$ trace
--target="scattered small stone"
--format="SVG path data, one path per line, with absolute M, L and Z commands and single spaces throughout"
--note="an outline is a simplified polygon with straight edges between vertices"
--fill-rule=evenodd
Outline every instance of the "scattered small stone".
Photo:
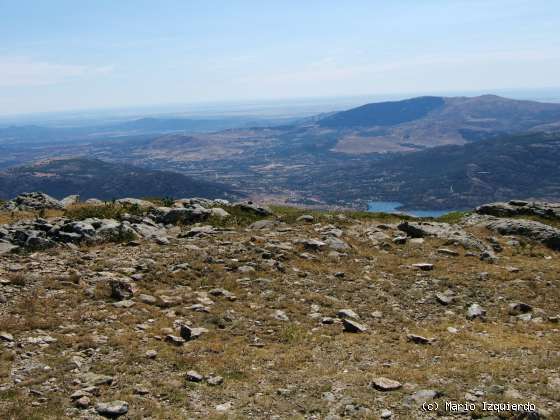
M 154 359 L 156 358 L 158 353 L 157 352 L 156 350 L 148 350 L 147 352 L 146 350 L 145 356 L 150 359 Z
M 149 394 L 149 390 L 145 387 L 141 385 L 135 385 L 133 392 L 138 395 L 145 395 Z
M 97 413 L 103 416 L 110 417 L 117 417 L 126 414 L 128 411 L 129 407 L 127 402 L 118 400 L 104 403 L 102 402 L 95 404 L 95 409 Z
M 405 399 L 405 405 L 409 405 L 413 403 L 420 404 L 430 401 L 442 395 L 439 391 L 428 389 L 423 389 L 425 390 L 420 390 L 414 393 Z
M 176 336 L 171 334 L 169 334 L 165 336 L 165 341 L 174 345 L 179 346 L 183 345 L 186 341 L 186 340 L 181 337 Z
M 436 293 L 435 297 L 438 302 L 443 305 L 447 305 L 453 302 L 454 298 L 452 295 L 445 293 Z
M 389 391 L 396 390 L 402 387 L 401 383 L 395 380 L 390 379 L 383 377 L 378 377 L 372 380 L 371 386 L 376 389 L 382 391 Z
M 398 245 L 402 245 L 406 244 L 406 243 L 408 239 L 406 236 L 398 236 L 392 239 L 393 243 L 397 244 Z
M 383 419 L 390 419 L 392 417 L 393 413 L 392 411 L 387 409 L 383 409 L 380 414 L 380 418 Z
M 184 324 L 183 323 L 180 327 L 180 335 L 183 339 L 187 341 L 196 339 L 202 336 L 203 334 L 208 332 L 209 331 L 205 328 L 194 328 Z
M 337 313 L 338 318 L 343 319 L 360 319 L 359 315 L 351 309 L 340 309 Z
M 342 319 L 344 330 L 345 332 L 356 333 L 362 333 L 368 330 L 367 329 L 364 325 L 350 319 L 346 319 Z
M 517 303 L 513 303 L 509 304 L 508 311 L 509 315 L 517 316 L 521 314 L 525 314 L 531 312 L 533 309 L 531 305 L 525 303 L 519 302 Z
M 189 370 L 188 372 L 187 370 L 186 377 L 187 381 L 192 382 L 200 382 L 204 379 L 203 375 L 194 370 Z
M 157 298 L 153 296 L 145 294 L 141 294 L 137 296 L 138 300 L 142 302 L 142 303 L 155 305 L 157 302 Z
M 460 255 L 458 252 L 447 248 L 440 248 L 436 251 L 440 254 L 453 257 L 456 257 Z
M 486 314 L 486 310 L 482 308 L 479 304 L 475 303 L 471 305 L 470 305 L 467 312 L 467 319 L 472 320 L 476 318 L 484 318 Z
M 207 383 L 212 386 L 217 386 L 223 383 L 223 379 L 221 376 L 217 376 L 211 376 L 207 378 Z
M 289 321 L 289 318 L 285 312 L 281 310 L 276 310 L 274 313 L 274 317 L 276 320 L 285 321 Z
M 232 408 L 233 404 L 230 402 L 225 402 L 227 403 L 220 404 L 215 406 L 216 411 L 223 412 L 228 411 Z
M 412 264 L 412 267 L 419 269 L 423 271 L 429 271 L 433 270 L 434 267 L 433 264 L 427 263 L 415 263 L 417 264 Z
M 0 340 L 11 342 L 15 341 L 14 340 L 13 335 L 9 333 L 5 332 L 0 332 Z
M 432 344 L 430 343 L 434 340 L 433 339 L 429 339 L 425 337 L 418 335 L 412 334 L 408 334 L 407 336 L 407 340 L 414 343 L 419 344 Z
M 91 402 L 90 398 L 87 396 L 83 396 L 75 400 L 75 403 L 76 407 L 83 409 L 85 409 L 89 407 Z

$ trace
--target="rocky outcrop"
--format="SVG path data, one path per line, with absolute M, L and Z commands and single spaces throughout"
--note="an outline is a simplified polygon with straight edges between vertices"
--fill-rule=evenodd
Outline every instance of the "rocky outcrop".
M 534 202 L 530 202 L 518 200 L 512 200 L 506 203 L 501 202 L 486 204 L 480 206 L 475 210 L 479 214 L 489 215 L 499 217 L 530 216 L 535 216 L 552 219 L 560 219 L 560 203 Z
M 527 238 L 541 243 L 554 250 L 560 250 L 560 229 L 555 228 L 546 224 L 534 221 L 518 219 L 498 219 L 485 224 L 489 229 L 497 232 L 503 235 L 516 235 L 523 236 Z
M 46 194 L 38 192 L 32 192 L 28 193 L 24 193 L 19 195 L 15 198 L 7 202 L 2 206 L 2 210 L 14 211 L 18 210 L 25 211 L 30 211 L 50 209 L 63 209 L 64 207 L 63 203 L 56 199 Z
M 482 252 L 487 250 L 488 248 L 484 242 L 467 232 L 459 226 L 446 223 L 428 222 L 404 222 L 398 225 L 399 230 L 406 233 L 409 236 L 415 238 L 434 237 L 447 240 L 446 244 L 452 244 L 459 245 L 467 249 L 474 249 Z
M 73 220 L 66 217 L 60 217 L 47 220 L 42 218 L 22 221 L 0 227 L 0 254 L 6 254 L 20 249 L 37 250 L 47 249 L 60 244 L 88 244 L 129 241 L 138 238 L 150 239 L 159 244 L 169 244 L 167 228 L 171 225 L 183 225 L 203 222 L 212 216 L 225 219 L 230 215 L 219 206 L 231 204 L 225 200 L 211 200 L 195 198 L 178 200 L 173 203 L 173 207 L 155 207 L 152 203 L 141 200 L 126 198 L 115 201 L 124 206 L 137 206 L 145 209 L 141 215 L 125 214 L 118 219 L 88 218 L 81 220 Z M 29 193 L 17 197 L 6 204 L 7 209 L 26 209 L 38 210 L 48 208 L 63 209 L 64 204 L 68 205 L 78 201 L 78 196 L 69 196 L 63 203 L 41 193 Z M 251 203 L 238 204 L 240 210 L 256 215 L 271 214 L 267 208 Z
M 209 218 L 212 213 L 211 210 L 205 208 L 198 204 L 191 205 L 193 206 L 179 208 L 177 207 L 159 207 L 154 209 L 150 214 L 158 223 L 169 224 L 189 224 L 203 221 Z

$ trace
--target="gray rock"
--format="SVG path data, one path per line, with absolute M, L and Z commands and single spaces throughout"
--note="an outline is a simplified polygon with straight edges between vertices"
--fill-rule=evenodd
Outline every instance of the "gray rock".
M 353 320 L 349 319 L 342 319 L 343 327 L 345 332 L 356 333 L 362 333 L 368 330 L 367 329 L 364 325 L 363 325 Z
M 186 341 L 186 340 L 181 337 L 176 336 L 171 334 L 169 334 L 165 336 L 165 341 L 174 345 L 179 346 L 183 345 Z
M 428 222 L 404 222 L 398 225 L 398 229 L 404 232 L 409 236 L 413 238 L 417 238 L 434 237 L 446 240 L 448 245 L 459 245 L 466 249 L 474 249 L 479 251 L 483 251 L 487 249 L 487 246 L 477 238 L 467 232 L 459 226 L 446 223 Z
M 3 209 L 11 211 L 16 210 L 33 211 L 49 209 L 63 209 L 64 207 L 60 201 L 46 194 L 38 192 L 32 192 L 28 193 L 24 193 L 19 195 L 15 198 L 5 203 L 2 207 Z
M 330 249 L 335 250 L 345 250 L 350 249 L 350 245 L 341 239 L 337 237 L 328 237 L 324 239 L 324 242 Z
M 80 202 L 80 196 L 78 195 L 70 195 L 60 200 L 60 202 L 64 208 L 67 208 Z
M 82 383 L 83 387 L 88 387 L 104 385 L 110 385 L 113 381 L 113 377 L 107 375 L 97 374 L 90 372 L 82 373 L 79 378 Z
M 448 293 L 436 293 L 436 295 L 435 296 L 437 301 L 443 305 L 447 305 L 453 302 L 454 298 L 453 296 Z
M 218 207 L 215 207 L 210 209 L 211 213 L 211 216 L 216 217 L 222 219 L 224 219 L 230 216 L 230 215 L 227 211 L 223 209 Z
M 439 391 L 428 389 L 423 389 L 425 390 L 420 390 L 405 398 L 405 405 L 420 404 L 430 401 L 442 395 Z
M 289 321 L 289 318 L 285 312 L 281 310 L 276 310 L 274 313 L 273 317 L 277 320 L 284 321 Z
M 111 290 L 111 297 L 115 299 L 122 300 L 129 299 L 133 297 L 135 292 L 135 286 L 131 283 L 129 281 L 117 279 L 110 279 L 109 283 Z
M 147 352 L 146 350 L 145 356 L 150 359 L 154 359 L 156 358 L 158 353 L 157 352 L 156 350 L 148 350 Z
M 249 229 L 257 230 L 270 229 L 276 226 L 277 226 L 278 223 L 272 220 L 259 220 L 249 225 Z
M 378 378 L 374 378 L 370 385 L 372 387 L 375 389 L 382 391 L 389 391 L 396 390 L 402 387 L 401 383 L 395 380 L 389 379 L 385 377 L 376 377 Z
M 482 205 L 475 209 L 478 214 L 497 216 L 495 217 L 530 216 L 536 216 L 553 219 L 560 220 L 560 203 L 534 202 L 530 202 L 518 200 L 512 200 L 507 203 L 503 202 L 491 203 Z
M 223 382 L 223 378 L 220 376 L 214 375 L 216 376 L 211 376 L 208 378 L 207 379 L 207 383 L 212 386 L 216 386 L 222 384 Z
M 518 303 L 513 303 L 509 304 L 508 311 L 509 315 L 517 316 L 522 314 L 526 314 L 533 311 L 533 309 L 531 305 L 525 303 L 517 302 Z
M 434 267 L 433 264 L 427 263 L 415 263 L 417 264 L 412 264 L 412 267 L 419 269 L 423 271 L 429 271 L 433 270 Z
M 186 377 L 187 381 L 192 382 L 200 382 L 204 379 L 203 375 L 194 370 L 189 370 L 188 372 L 187 370 Z
M 450 256 L 455 257 L 460 255 L 458 252 L 450 249 L 444 248 L 439 248 L 437 251 L 438 253 L 446 256 Z
M 519 219 L 496 219 L 486 224 L 486 227 L 503 235 L 517 235 L 526 237 L 530 239 L 541 243 L 554 250 L 560 250 L 560 229 L 539 222 Z
M 310 250 L 314 251 L 321 250 L 325 248 L 327 244 L 325 242 L 313 239 L 301 239 L 303 240 L 299 240 L 296 242 L 304 246 L 304 248 Z
M 430 343 L 434 340 L 432 339 L 430 339 L 423 336 L 412 334 L 408 334 L 407 336 L 407 340 L 414 343 L 419 344 L 432 344 Z
M 314 217 L 311 215 L 305 214 L 307 215 L 303 215 L 297 218 L 296 221 L 301 222 L 305 222 L 310 223 L 314 222 Z
M 211 216 L 211 210 L 205 208 L 196 204 L 187 208 L 177 208 L 159 207 L 152 210 L 151 214 L 158 223 L 169 224 L 190 224 L 205 221 Z
M 273 214 L 271 210 L 268 207 L 259 205 L 249 201 L 245 203 L 235 203 L 234 207 L 245 212 L 260 216 L 269 216 Z
M 129 406 L 127 402 L 119 400 L 108 402 L 100 402 L 95 405 L 95 409 L 97 413 L 103 416 L 112 418 L 120 416 L 125 414 L 129 411 Z
M 187 341 L 196 339 L 200 337 L 205 333 L 209 331 L 208 330 L 204 328 L 194 328 L 184 324 L 180 326 L 180 335 L 183 339 Z
M 476 318 L 484 318 L 486 314 L 486 310 L 482 308 L 479 304 L 475 303 L 471 305 L 470 305 L 467 312 L 467 319 L 468 319 L 472 320 Z
M 359 315 L 354 311 L 351 309 L 340 309 L 337 313 L 338 318 L 343 319 L 360 319 Z
M 9 342 L 13 342 L 14 340 L 13 335 L 9 333 L 5 332 L 0 332 L 0 340 L 1 340 Z

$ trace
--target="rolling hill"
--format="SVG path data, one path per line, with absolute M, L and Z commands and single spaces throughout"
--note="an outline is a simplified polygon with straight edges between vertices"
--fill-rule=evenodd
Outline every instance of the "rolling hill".
M 193 197 L 216 198 L 232 198 L 240 196 L 240 193 L 222 184 L 196 179 L 178 173 L 145 169 L 125 164 L 105 162 L 97 159 L 79 158 L 52 159 L 25 166 L 16 167 L 0 173 L 0 199 L 11 198 L 23 192 L 40 191 L 59 198 L 72 194 L 79 194 L 82 199 L 95 198 L 108 200 L 113 198 L 127 196 L 140 198 L 145 197 Z

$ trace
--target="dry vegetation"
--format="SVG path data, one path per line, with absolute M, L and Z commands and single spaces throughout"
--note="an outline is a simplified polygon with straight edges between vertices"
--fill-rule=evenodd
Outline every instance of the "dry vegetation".
M 428 239 L 422 244 L 374 244 L 365 234 L 368 228 L 399 220 L 394 216 L 348 213 L 344 219 L 327 212 L 316 212 L 314 223 L 296 222 L 302 210 L 275 208 L 277 219 L 287 224 L 259 231 L 245 228 L 254 219 L 227 209 L 234 217 L 225 221 L 211 220 L 224 230 L 214 235 L 186 239 L 174 238 L 169 246 L 145 242 L 138 247 L 115 244 L 0 257 L 0 292 L 7 302 L 0 304 L 0 330 L 12 334 L 15 342 L 0 341 L 0 418 L 31 419 L 95 416 L 94 411 L 75 408 L 69 395 L 83 387 L 78 381 L 86 371 L 113 377 L 112 385 L 99 385 L 91 394 L 91 406 L 100 401 L 123 400 L 129 403 L 128 419 L 213 418 L 325 418 L 330 415 L 360 418 L 378 418 L 383 409 L 391 410 L 397 419 L 437 418 L 450 412 L 427 413 L 406 399 L 417 390 L 432 389 L 442 393 L 435 401 L 475 399 L 481 401 L 533 402 L 549 418 L 560 418 L 560 334 L 556 316 L 560 314 L 559 254 L 540 246 L 511 246 L 498 237 L 504 249 L 496 263 L 483 262 L 457 247 L 458 257 L 443 256 L 435 251 L 444 245 L 442 240 Z M 336 256 L 328 250 L 310 251 L 294 241 L 298 239 L 319 239 L 327 223 L 342 229 L 351 248 Z M 135 295 L 129 308 L 115 307 L 108 281 L 112 278 L 129 279 L 134 274 Z M 177 347 L 163 339 L 170 331 L 177 336 L 180 322 L 209 330 L 199 338 Z M 335 314 L 344 307 L 354 310 L 368 330 L 360 334 L 345 333 Z M 508 303 L 524 302 L 533 306 L 532 321 L 522 321 L 508 315 Z M 403 383 L 400 390 L 381 393 L 368 385 L 380 375 Z M 191 369 L 205 376 L 220 375 L 224 383 L 214 386 L 186 381 L 186 374 Z M 466 320 L 466 310 L 471 303 L 478 303 L 487 310 L 486 320 Z M 174 298 L 170 305 L 143 303 L 140 294 Z M 456 299 L 446 307 L 435 300 L 435 293 L 451 290 Z M 433 338 L 432 344 L 422 345 L 407 341 L 407 333 Z M 236 299 L 208 294 L 214 287 L 228 290 Z M 421 262 L 433 263 L 433 271 L 414 270 L 410 265 Z M 28 339 L 49 336 L 57 341 L 36 344 Z M 282 310 L 290 320 L 276 319 L 276 310 Z M 71 212 L 93 214 L 94 210 L 78 208 Z M 322 324 L 322 317 L 333 317 L 334 324 Z M 192 310 L 195 304 L 206 306 L 207 312 Z M 148 350 L 158 351 L 154 359 L 145 356 Z M 489 414 L 478 411 L 460 418 Z M 491 235 L 481 230 L 477 236 Z

